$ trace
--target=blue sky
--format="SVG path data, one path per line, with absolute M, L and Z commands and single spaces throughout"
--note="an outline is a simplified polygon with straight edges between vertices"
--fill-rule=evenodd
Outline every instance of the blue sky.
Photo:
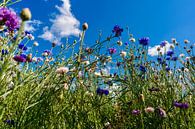
M 32 22 L 34 29 L 35 40 L 39 42 L 40 45 L 38 49 L 41 50 L 45 49 L 50 48 L 50 40 L 56 40 L 56 38 L 51 38 L 51 33 L 53 37 L 57 36 L 58 41 L 64 42 L 64 37 L 70 37 L 70 41 L 73 40 L 78 33 L 81 27 L 82 23 L 87 22 L 89 25 L 89 29 L 86 34 L 85 43 L 90 46 L 97 38 L 99 30 L 102 30 L 104 37 L 108 36 L 111 32 L 113 26 L 117 24 L 124 28 L 128 25 L 132 34 L 134 34 L 135 38 L 139 38 L 147 36 L 151 38 L 150 46 L 154 46 L 158 44 L 163 40 L 171 41 L 171 38 L 175 38 L 181 42 L 185 39 L 187 39 L 194 43 L 195 29 L 195 7 L 194 9 L 195 1 L 193 0 L 24 0 L 10 7 L 19 12 L 22 8 L 27 7 L 31 9 L 33 15 Z M 44 36 L 42 35 L 49 31 L 50 38 Z M 123 34 L 123 41 L 128 40 L 125 38 L 125 34 Z M 63 21 L 64 18 L 71 21 Z M 40 23 L 40 25 L 35 25 Z M 58 29 L 59 31 L 54 30 Z

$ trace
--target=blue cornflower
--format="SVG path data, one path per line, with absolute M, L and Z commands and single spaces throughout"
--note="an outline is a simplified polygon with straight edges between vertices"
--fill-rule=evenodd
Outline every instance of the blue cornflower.
M 98 88 L 96 91 L 97 94 L 100 95 L 104 95 L 102 94 L 108 95 L 109 93 L 109 91 L 107 90 L 103 90 L 105 89 Z
M 173 62 L 174 61 L 177 61 L 178 57 L 172 57 Z
M 171 56 L 175 53 L 171 50 L 167 51 L 167 56 Z
M 167 71 L 167 72 L 171 70 L 168 66 L 164 69 Z
M 123 43 L 127 46 L 128 44 L 128 42 Z
M 157 57 L 157 61 L 160 62 L 162 62 L 162 58 L 161 57 Z
M 51 55 L 53 53 L 49 50 L 44 50 L 44 53 L 47 53 L 47 55 Z
M 139 67 L 140 71 L 145 72 L 146 72 L 146 68 L 142 65 Z
M 116 66 L 117 64 L 117 67 L 120 67 L 121 63 L 119 62 L 117 62 Z
M 25 35 L 27 35 L 32 34 L 28 31 L 25 31 Z
M 24 44 L 18 44 L 18 48 L 25 51 L 28 49 Z
M 25 54 L 20 54 L 21 57 L 26 58 L 27 58 L 27 55 Z
M 121 36 L 121 34 L 123 31 L 122 27 L 121 29 L 120 26 L 116 25 L 115 25 L 112 31 L 114 33 L 115 33 L 116 38 L 117 37 Z
M 15 121 L 13 120 L 5 120 L 4 122 L 10 125 L 14 125 L 15 123 Z
M 2 49 L 2 55 L 7 55 L 8 54 L 8 50 L 4 49 Z
M 160 44 L 161 48 L 162 47 L 166 46 L 167 42 L 168 41 L 162 41 Z
M 144 46 L 147 46 L 149 43 L 149 37 L 142 37 L 144 38 L 139 39 L 139 43 Z
M 166 60 L 170 60 L 170 57 L 166 57 Z

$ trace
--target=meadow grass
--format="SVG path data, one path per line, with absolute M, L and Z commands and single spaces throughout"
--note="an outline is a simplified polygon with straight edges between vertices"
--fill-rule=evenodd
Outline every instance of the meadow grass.
M 148 54 L 148 48 L 150 40 L 148 37 L 141 38 L 137 40 L 132 34 L 128 34 L 128 42 L 122 41 L 122 34 L 124 30 L 119 26 L 114 26 L 112 34 L 103 41 L 100 34 L 98 39 L 94 45 L 84 48 L 83 45 L 88 26 L 85 22 L 82 27 L 83 30 L 80 41 L 75 40 L 73 44 L 63 45 L 58 46 L 54 43 L 50 50 L 43 51 L 42 57 L 36 57 L 37 53 L 32 51 L 26 52 L 28 42 L 32 42 L 32 35 L 24 30 L 24 24 L 29 17 L 29 12 L 24 12 L 21 23 L 5 6 L 10 3 L 10 0 L 6 0 L 1 4 L 0 15 L 1 31 L 0 44 L 1 56 L 0 67 L 0 128 L 16 128 L 20 129 L 24 128 L 35 129 L 33 128 L 54 129 L 72 129 L 76 128 L 91 129 L 113 129 L 131 129 L 135 128 L 140 129 L 195 129 L 195 106 L 194 90 L 195 82 L 195 68 L 194 45 L 185 39 L 184 44 L 184 49 L 174 38 L 170 43 L 163 41 L 157 49 L 159 56 L 151 58 Z M 16 26 L 6 22 L 12 18 L 21 25 Z M 57 47 L 61 48 L 57 56 L 52 55 L 52 51 Z M 68 58 L 63 59 L 65 53 L 72 49 L 72 53 Z M 7 11 L 6 18 L 4 14 L 3 9 Z M 166 44 L 171 44 L 167 51 Z M 34 47 L 38 46 L 34 42 Z M 177 50 L 180 50 L 178 54 Z

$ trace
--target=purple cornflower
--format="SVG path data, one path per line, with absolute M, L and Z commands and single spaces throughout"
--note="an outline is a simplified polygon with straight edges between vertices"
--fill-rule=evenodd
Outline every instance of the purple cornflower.
M 0 25 L 5 25 L 8 29 L 8 30 L 12 31 L 19 27 L 19 19 L 15 12 L 10 10 L 10 9 L 4 7 L 0 7 Z
M 138 115 L 142 112 L 140 110 L 136 110 L 136 109 L 132 111 L 132 114 L 134 115 Z
M 117 67 L 120 67 L 121 63 L 119 62 L 117 62 L 116 66 L 117 64 Z
M 140 71 L 145 72 L 146 72 L 146 68 L 142 65 L 139 67 Z
M 24 44 L 18 44 L 18 48 L 25 51 L 28 49 Z
M 167 51 L 167 56 L 171 56 L 175 53 L 171 50 Z
M 176 107 L 182 108 L 182 103 L 180 103 L 176 101 L 174 101 L 173 105 Z
M 185 102 L 186 103 L 180 103 L 176 101 L 175 100 L 173 104 L 176 108 L 177 107 L 181 109 L 185 109 L 189 108 L 189 104 Z
M 147 46 L 149 43 L 149 37 L 142 37 L 144 38 L 139 39 L 139 43 L 144 46 Z
M 159 116 L 163 117 L 167 117 L 167 115 L 164 109 L 161 108 L 157 108 L 157 112 L 159 115 Z
M 113 54 L 116 53 L 116 49 L 114 48 L 110 48 L 109 49 L 108 48 L 109 54 Z
M 112 31 L 114 33 L 115 33 L 116 38 L 117 37 L 121 36 L 121 34 L 123 31 L 122 27 L 121 29 L 120 26 L 116 25 L 115 25 Z
M 16 57 L 15 55 L 13 59 L 18 62 L 26 62 L 26 58 L 25 57 L 20 55 L 16 55 Z

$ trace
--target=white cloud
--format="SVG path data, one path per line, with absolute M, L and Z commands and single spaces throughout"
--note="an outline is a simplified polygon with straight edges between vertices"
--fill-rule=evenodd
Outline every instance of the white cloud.
M 26 31 L 32 32 L 36 31 L 36 28 L 39 27 L 40 24 L 42 24 L 42 22 L 38 20 L 29 20 L 31 21 L 27 21 L 25 24 L 24 29 Z
M 160 45 L 157 45 L 153 47 L 149 47 L 148 51 L 148 55 L 153 56 L 157 56 L 159 53 L 160 51 L 162 54 L 163 55 L 172 48 L 170 48 L 170 47 L 175 45 L 169 43 L 168 41 L 164 47 L 160 47 Z M 157 49 L 159 46 L 160 50 L 158 53 Z
M 57 10 L 61 13 L 57 15 L 56 14 L 55 18 L 50 20 L 52 23 L 51 27 L 46 27 L 42 30 L 45 32 L 41 35 L 39 37 L 49 41 L 51 42 L 55 40 L 56 41 L 60 42 L 62 38 L 64 38 L 70 36 L 76 36 L 78 37 L 80 32 L 82 32 L 79 29 L 80 23 L 74 16 L 71 12 L 71 7 L 70 0 L 60 0 L 63 2 L 62 6 L 56 6 Z

